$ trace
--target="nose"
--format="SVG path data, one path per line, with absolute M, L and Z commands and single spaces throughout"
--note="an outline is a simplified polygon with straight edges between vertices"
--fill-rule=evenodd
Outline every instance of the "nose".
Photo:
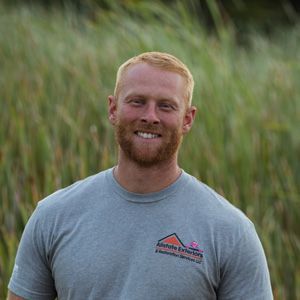
M 145 108 L 141 117 L 141 121 L 144 123 L 155 124 L 159 124 L 160 122 L 160 120 L 157 114 L 156 107 L 157 106 L 153 103 L 148 103 L 145 107 Z

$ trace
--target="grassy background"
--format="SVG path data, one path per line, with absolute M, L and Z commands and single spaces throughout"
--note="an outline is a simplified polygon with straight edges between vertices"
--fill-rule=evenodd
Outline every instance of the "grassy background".
M 194 103 L 199 109 L 197 119 L 192 131 L 186 138 L 180 156 L 180 163 L 183 168 L 214 188 L 246 213 L 255 224 L 264 246 L 269 264 L 275 299 L 300 299 L 300 159 L 300 136 L 299 132 L 300 108 L 300 27 L 279 32 L 270 39 L 256 33 L 249 36 L 247 45 L 239 45 L 235 40 L 233 30 L 218 27 L 217 36 L 208 36 L 193 16 L 183 6 L 171 11 L 153 2 L 150 7 L 143 3 L 133 11 L 125 12 L 117 8 L 107 12 L 99 11 L 94 14 L 93 21 L 81 18 L 70 12 L 46 11 L 36 8 L 6 8 L 0 5 L 0 248 L 0 299 L 4 299 L 19 239 L 25 224 L 38 200 L 59 188 L 113 165 L 117 158 L 112 129 L 107 120 L 107 95 L 112 94 L 117 67 L 126 59 L 141 52 L 154 50 L 165 51 L 178 56 L 190 67 L 196 81 Z

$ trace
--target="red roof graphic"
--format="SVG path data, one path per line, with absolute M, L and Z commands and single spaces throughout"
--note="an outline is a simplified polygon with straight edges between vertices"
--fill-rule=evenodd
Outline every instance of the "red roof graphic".
M 185 247 L 183 243 L 181 241 L 176 234 L 177 233 L 174 233 L 158 241 L 161 242 L 177 246 L 181 246 Z

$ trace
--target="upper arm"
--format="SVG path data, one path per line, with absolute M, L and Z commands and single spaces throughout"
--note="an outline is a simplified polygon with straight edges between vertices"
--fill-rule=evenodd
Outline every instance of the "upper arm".
M 37 209 L 27 223 L 20 242 L 17 253 L 13 272 L 8 287 L 9 291 L 10 289 L 9 297 L 14 297 L 10 299 L 21 299 L 20 296 L 30 300 L 53 299 L 56 297 L 56 293 L 55 286 L 47 254 L 49 250 L 47 245 L 48 235 L 42 221 L 44 216 Z M 13 295 L 21 295 L 18 297 Z
M 262 246 L 253 225 L 247 230 L 241 239 L 234 245 L 230 256 L 222 268 L 221 277 L 221 283 L 218 290 L 218 299 L 252 299 L 273 299 L 269 273 L 266 258 Z
M 19 296 L 18 296 L 9 290 L 8 292 L 7 299 L 8 300 L 25 300 L 25 299 Z

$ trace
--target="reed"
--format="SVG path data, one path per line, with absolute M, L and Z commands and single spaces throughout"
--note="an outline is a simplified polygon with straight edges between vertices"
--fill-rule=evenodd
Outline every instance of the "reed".
M 217 37 L 206 34 L 196 18 L 182 5 L 172 10 L 156 3 L 150 6 L 144 3 L 126 11 L 117 6 L 108 12 L 96 11 L 92 21 L 78 16 L 70 11 L 48 11 L 38 8 L 19 7 L 11 10 L 0 5 L 0 146 L 0 298 L 4 299 L 19 239 L 25 224 L 38 201 L 50 193 L 75 181 L 109 167 L 115 163 L 116 151 L 112 129 L 107 119 L 107 96 L 112 94 L 117 67 L 126 59 L 141 52 L 154 50 L 170 52 L 183 60 L 191 69 L 196 81 L 194 103 L 198 108 L 198 115 L 192 132 L 185 139 L 180 156 L 180 163 L 183 168 L 214 188 L 246 213 L 255 224 L 264 246 L 270 269 L 275 299 L 300 299 L 300 228 L 298 222 L 300 218 L 300 159 L 300 137 L 299 133 L 300 101 L 300 31 L 299 27 L 278 34 L 271 39 L 258 34 L 250 35 L 247 47 L 236 43 L 233 29 L 219 29 Z

